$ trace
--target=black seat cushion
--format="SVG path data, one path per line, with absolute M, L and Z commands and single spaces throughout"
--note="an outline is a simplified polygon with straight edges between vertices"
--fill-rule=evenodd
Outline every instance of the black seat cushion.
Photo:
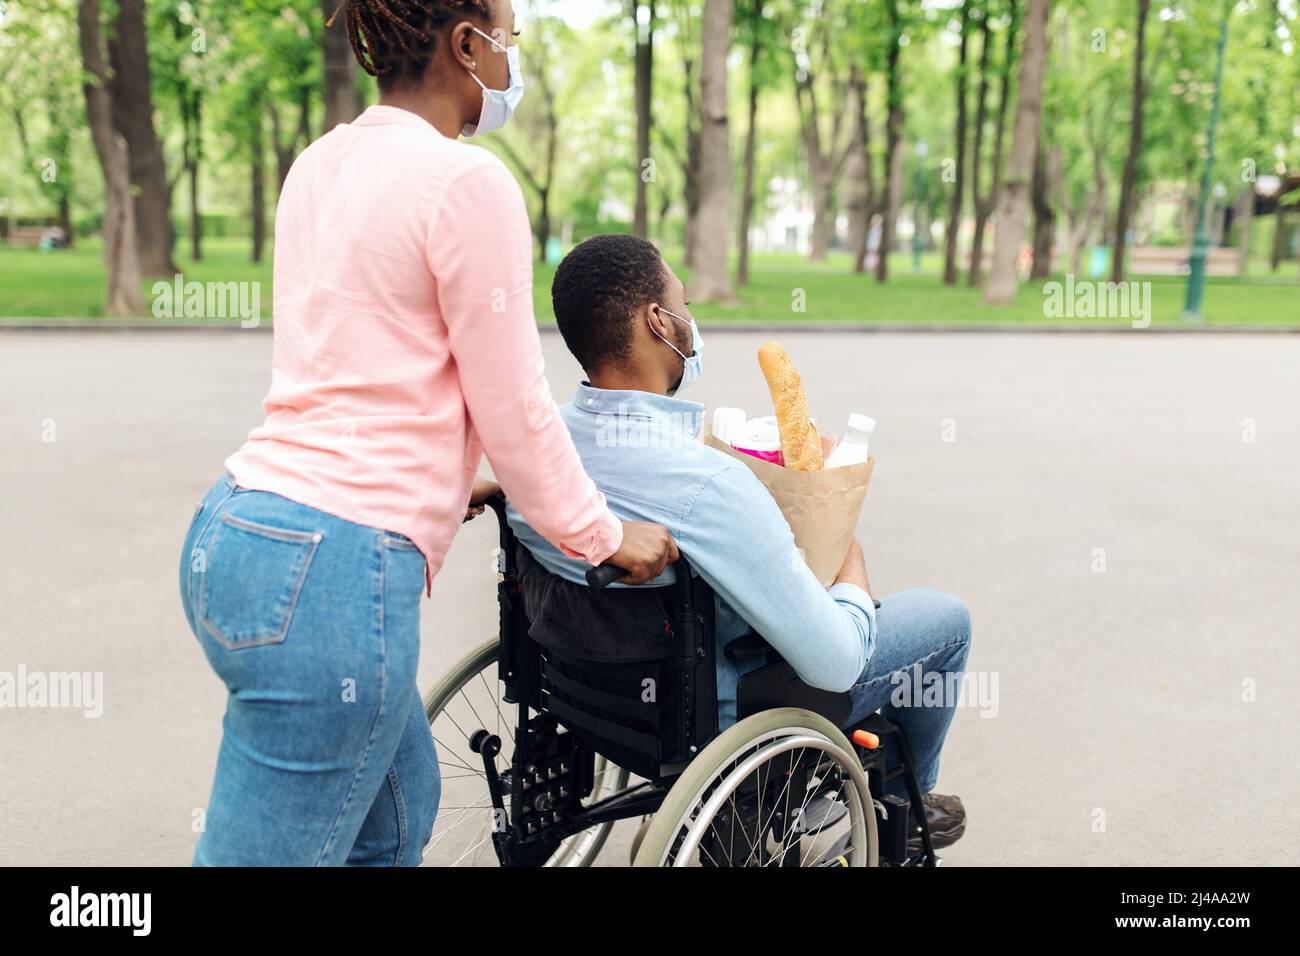
M 554 575 L 536 561 L 521 543 L 517 548 L 518 583 L 526 614 L 530 622 L 529 636 L 540 645 L 566 656 L 603 663 L 630 663 L 660 660 L 671 655 L 675 647 L 672 631 L 672 588 L 612 588 L 596 590 Z

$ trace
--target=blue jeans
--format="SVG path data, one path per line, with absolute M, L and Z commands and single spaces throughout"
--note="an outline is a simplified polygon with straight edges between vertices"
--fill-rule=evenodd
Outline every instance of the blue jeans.
M 229 690 L 221 743 L 203 829 L 193 857 L 193 865 L 418 865 L 431 834 L 440 794 L 436 750 L 416 684 L 419 638 L 419 601 L 424 588 L 425 558 L 403 535 L 353 523 L 271 493 L 238 487 L 228 474 L 217 480 L 195 512 L 180 555 L 180 591 L 186 617 L 212 668 Z
M 878 708 L 883 716 L 897 723 L 904 730 L 922 793 L 931 791 L 937 783 L 940 753 L 958 702 L 945 692 L 938 701 L 922 692 L 925 684 L 960 688 L 959 678 L 965 668 L 971 635 L 970 616 L 961 600 L 936 589 L 917 588 L 883 598 L 877 613 L 877 641 L 860 679 L 849 691 L 854 704 L 849 724 L 856 724 Z M 890 781 L 887 791 L 908 798 L 901 775 Z M 905 679 L 913 692 L 904 697 L 900 692 Z

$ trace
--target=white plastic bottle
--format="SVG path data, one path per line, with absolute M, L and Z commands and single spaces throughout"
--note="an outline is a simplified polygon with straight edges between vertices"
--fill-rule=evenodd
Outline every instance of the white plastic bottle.
M 848 421 L 848 428 L 845 434 L 826 461 L 824 467 L 828 469 L 843 466 L 864 463 L 868 460 L 868 451 L 869 441 L 876 425 L 875 420 L 863 414 L 850 414 Z
M 744 440 L 747 430 L 747 419 L 745 411 L 741 408 L 727 407 L 720 407 L 715 409 L 712 425 L 712 434 L 724 443 L 734 446 Z

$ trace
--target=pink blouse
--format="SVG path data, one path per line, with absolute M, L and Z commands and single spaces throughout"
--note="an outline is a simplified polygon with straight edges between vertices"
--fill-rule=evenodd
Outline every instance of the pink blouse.
M 274 338 L 271 385 L 264 402 L 265 421 L 225 463 L 238 485 L 273 492 L 350 521 L 406 534 L 426 558 L 426 583 L 439 569 L 463 518 L 483 452 L 508 496 L 530 525 L 568 555 L 597 565 L 621 546 L 622 527 L 583 468 L 546 382 L 532 303 L 532 241 L 522 191 L 505 165 L 489 151 L 445 137 L 421 117 L 397 107 L 374 105 L 352 123 L 339 125 L 303 151 L 287 175 L 276 213 L 274 259 Z

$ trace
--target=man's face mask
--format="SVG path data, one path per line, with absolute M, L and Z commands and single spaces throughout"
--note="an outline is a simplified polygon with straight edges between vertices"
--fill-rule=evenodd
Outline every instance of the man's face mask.
M 666 309 L 657 307 L 663 312 L 682 322 L 688 322 L 691 328 L 693 354 L 688 356 L 661 335 L 651 326 L 651 330 L 683 358 L 683 370 L 681 379 L 678 385 L 667 393 L 671 396 L 681 389 L 688 386 L 699 380 L 703 368 L 702 351 L 704 344 L 695 321 L 685 319 Z
M 511 117 L 524 96 L 525 84 L 519 65 L 518 46 L 502 47 L 500 43 L 477 28 L 472 28 L 491 43 L 494 48 L 503 49 L 507 56 L 509 83 L 505 90 L 490 89 L 471 71 L 470 76 L 482 87 L 483 100 L 478 122 L 465 124 L 461 132 L 462 136 L 470 137 L 501 129 Z

